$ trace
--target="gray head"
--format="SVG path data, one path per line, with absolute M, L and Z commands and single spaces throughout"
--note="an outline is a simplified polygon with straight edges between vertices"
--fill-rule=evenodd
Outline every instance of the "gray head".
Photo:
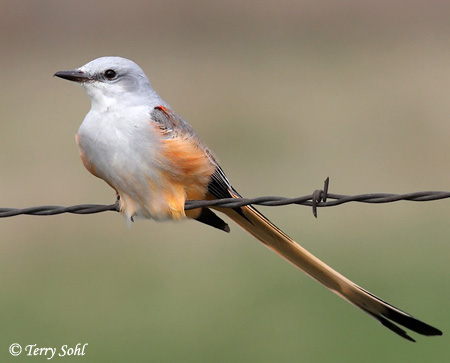
M 150 83 L 145 74 L 137 64 L 130 60 L 119 57 L 100 57 L 74 70 L 56 72 L 55 76 L 81 84 L 91 99 L 92 106 L 109 107 L 115 104 L 132 103 L 137 103 L 141 104 L 155 101 L 155 98 L 160 99 L 156 93 L 151 87 Z

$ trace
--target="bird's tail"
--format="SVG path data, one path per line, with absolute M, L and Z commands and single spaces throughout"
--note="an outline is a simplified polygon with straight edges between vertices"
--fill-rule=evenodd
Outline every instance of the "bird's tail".
M 237 211 L 227 208 L 216 208 L 227 215 L 238 224 L 272 250 L 338 295 L 375 318 L 383 325 L 407 340 L 414 341 L 405 331 L 394 323 L 401 325 L 420 334 L 428 336 L 442 335 L 441 331 L 415 318 L 403 311 L 387 303 L 354 283 L 324 263 L 294 241 L 254 208 L 250 206 L 246 206 Z

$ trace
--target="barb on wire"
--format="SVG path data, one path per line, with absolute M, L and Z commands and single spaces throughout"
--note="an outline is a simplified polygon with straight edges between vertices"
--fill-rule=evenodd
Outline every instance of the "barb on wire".
M 281 206 L 293 204 L 312 207 L 314 216 L 317 217 L 317 208 L 335 206 L 350 202 L 369 203 L 377 204 L 394 202 L 402 200 L 420 202 L 437 200 L 450 198 L 450 192 L 438 191 L 427 191 L 404 194 L 398 194 L 376 193 L 356 195 L 352 196 L 328 193 L 329 180 L 328 177 L 325 181 L 323 190 L 317 190 L 311 195 L 300 197 L 291 198 L 272 196 L 268 196 L 253 198 L 228 198 L 213 200 L 190 200 L 185 202 L 185 210 L 189 210 L 204 207 L 238 208 L 246 205 L 275 206 Z M 77 205 L 68 207 L 54 206 L 45 206 L 31 207 L 22 209 L 10 208 L 0 208 L 0 218 L 10 217 L 20 215 L 30 215 L 47 216 L 65 213 L 80 214 L 91 214 L 109 211 L 119 211 L 119 200 L 114 204 L 109 205 L 87 204 Z
M 321 201 L 326 202 L 326 201 L 328 194 L 329 178 L 328 176 L 325 180 L 324 185 L 324 189 L 322 190 L 317 190 L 313 192 L 311 200 L 312 206 L 312 210 L 313 216 L 317 218 L 317 207 L 318 205 Z

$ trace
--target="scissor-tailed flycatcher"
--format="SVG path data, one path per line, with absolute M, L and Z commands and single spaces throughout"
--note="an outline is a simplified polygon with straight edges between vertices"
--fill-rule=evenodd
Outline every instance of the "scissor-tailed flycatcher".
M 120 209 L 129 222 L 134 217 L 151 218 L 157 220 L 177 220 L 187 217 L 229 232 L 229 226 L 209 208 L 184 211 L 186 199 L 194 200 L 226 198 L 239 196 L 212 155 L 189 124 L 174 112 L 170 107 L 153 89 L 141 68 L 132 61 L 118 57 L 102 57 L 74 70 L 56 72 L 56 76 L 81 84 L 91 99 L 91 108 L 80 127 L 77 138 L 82 160 L 87 170 L 110 185 L 120 199 Z M 225 214 L 275 252 L 335 293 L 378 320 L 383 325 L 404 338 L 414 341 L 398 324 L 418 333 L 429 336 L 442 335 L 441 331 L 417 319 L 371 294 L 334 270 L 300 246 L 251 206 L 231 209 L 216 207 L 212 208 Z

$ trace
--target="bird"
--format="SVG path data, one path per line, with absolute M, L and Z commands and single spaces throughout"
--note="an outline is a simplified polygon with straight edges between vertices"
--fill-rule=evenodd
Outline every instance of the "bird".
M 210 200 L 242 197 L 233 187 L 212 153 L 205 145 L 189 123 L 177 114 L 159 95 L 152 87 L 144 71 L 134 62 L 126 58 L 109 56 L 95 59 L 76 69 L 56 72 L 54 76 L 80 84 L 90 98 L 91 106 L 78 131 L 76 138 L 82 162 L 87 170 L 95 176 L 102 179 L 115 190 L 121 212 L 130 224 L 135 218 L 150 219 L 158 221 L 192 219 L 226 232 L 230 231 L 229 225 L 214 212 L 220 212 L 227 216 L 273 251 L 336 294 L 373 317 L 384 326 L 409 341 L 415 341 L 403 328 L 428 336 L 442 336 L 441 331 L 384 301 L 337 272 L 298 244 L 251 205 L 236 208 L 204 207 L 191 210 L 184 210 L 186 200 Z

